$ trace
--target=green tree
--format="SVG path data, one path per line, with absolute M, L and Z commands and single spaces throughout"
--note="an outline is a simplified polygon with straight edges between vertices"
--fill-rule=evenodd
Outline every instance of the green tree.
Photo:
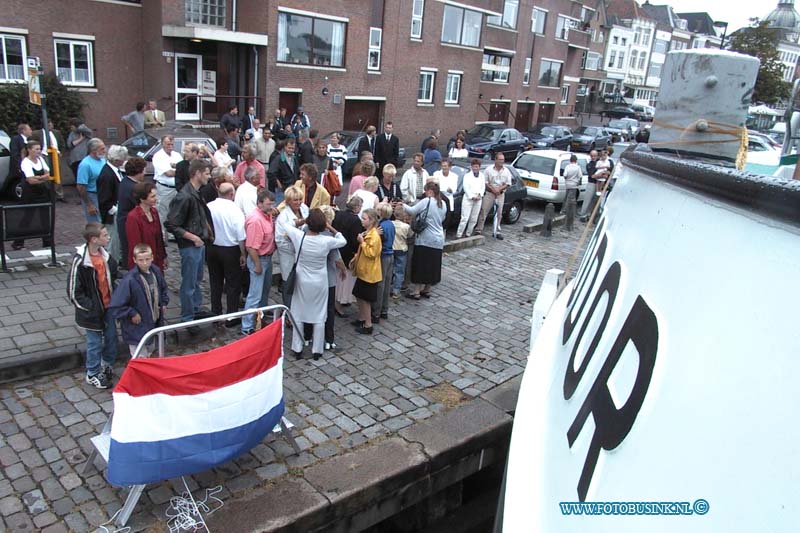
M 729 50 L 738 52 L 758 58 L 761 63 L 752 98 L 752 102 L 761 102 L 772 104 L 789 97 L 791 84 L 783 80 L 783 66 L 779 59 L 777 48 L 780 37 L 779 30 L 769 27 L 767 22 L 756 19 L 750 19 L 754 23 L 751 27 L 740 29 L 733 35 L 729 46 Z
M 48 118 L 53 121 L 54 127 L 66 136 L 69 131 L 69 122 L 71 118 L 83 119 L 83 111 L 86 105 L 81 94 L 64 86 L 53 72 L 44 74 L 40 80 L 42 90 L 46 97 L 45 101 L 47 108 Z M 0 128 L 6 131 L 10 135 L 15 134 L 17 124 L 21 122 L 28 122 L 34 130 L 42 127 L 41 107 L 30 104 L 28 100 L 28 89 L 27 84 L 1 84 L 0 89 Z

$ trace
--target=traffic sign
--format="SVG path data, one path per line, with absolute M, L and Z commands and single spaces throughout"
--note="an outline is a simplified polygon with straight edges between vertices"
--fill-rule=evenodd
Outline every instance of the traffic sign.
M 29 78 L 28 84 L 29 102 L 34 105 L 41 105 L 41 92 L 39 75 L 40 73 L 40 62 L 38 57 L 27 57 L 28 78 Z

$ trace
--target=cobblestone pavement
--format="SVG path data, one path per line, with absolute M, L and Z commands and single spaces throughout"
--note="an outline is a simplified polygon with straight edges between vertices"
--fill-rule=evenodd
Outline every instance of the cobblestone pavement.
M 302 476 L 303 467 L 383 437 L 485 392 L 522 373 L 528 348 L 529 321 L 535 296 L 546 268 L 565 267 L 577 244 L 583 224 L 570 234 L 558 227 L 550 240 L 522 231 L 522 224 L 540 221 L 540 215 L 530 210 L 516 226 L 504 226 L 505 241 L 487 240 L 485 245 L 448 254 L 443 260 L 443 280 L 430 299 L 393 301 L 389 320 L 376 325 L 374 336 L 356 335 L 346 319 L 337 321 L 338 355 L 326 353 L 322 361 L 284 361 L 287 416 L 294 424 L 301 453 L 296 455 L 283 437 L 269 438 L 243 456 L 213 470 L 187 478 L 191 489 L 223 485 L 222 498 L 230 498 L 283 476 Z M 82 476 L 78 471 L 92 448 L 89 439 L 101 429 L 112 409 L 111 393 L 86 386 L 81 369 L 14 383 L 0 387 L 0 531 L 89 531 L 110 518 L 123 504 L 124 490 L 110 486 L 96 469 Z M 71 343 L 83 342 L 71 321 L 72 309 L 64 296 L 64 269 L 27 271 L 2 276 L 0 352 L 31 350 L 66 339 Z M 165 510 L 174 491 L 170 482 L 148 486 L 130 522 L 135 530 L 165 531 Z M 232 341 L 233 332 L 222 332 L 201 347 L 184 347 L 186 352 Z M 173 292 L 177 281 L 170 275 Z

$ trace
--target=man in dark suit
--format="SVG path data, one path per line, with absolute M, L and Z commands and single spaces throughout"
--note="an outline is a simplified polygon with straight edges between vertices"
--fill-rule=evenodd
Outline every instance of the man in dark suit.
M 309 130 L 305 129 L 300 129 L 297 141 L 297 157 L 299 165 L 307 163 L 314 163 L 314 148 L 309 136 Z
M 26 123 L 20 123 L 17 127 L 17 134 L 12 137 L 9 144 L 10 156 L 10 162 L 9 173 L 10 177 L 22 179 L 23 175 L 20 166 L 23 158 L 26 157 L 26 148 L 27 142 L 31 139 L 32 133 L 31 127 Z
M 102 168 L 97 178 L 97 197 L 100 220 L 105 226 L 111 236 L 111 240 L 107 249 L 108 253 L 117 261 L 121 256 L 121 250 L 115 217 L 118 209 L 118 196 L 119 184 L 125 177 L 123 169 L 128 157 L 128 151 L 124 146 L 114 145 L 107 150 L 106 163 Z
M 360 155 L 367 151 L 373 154 L 373 159 L 375 155 L 375 149 L 377 132 L 376 127 L 372 125 L 368 125 L 365 131 L 366 135 L 359 140 L 358 148 L 357 153 Z
M 243 132 L 247 132 L 249 129 L 253 128 L 253 123 L 256 118 L 255 113 L 254 107 L 250 106 L 248 109 L 247 114 L 241 118 L 241 128 Z
M 392 122 L 386 122 L 383 133 L 377 137 L 375 144 L 374 158 L 379 170 L 378 175 L 382 175 L 383 166 L 390 163 L 398 167 L 399 155 L 399 139 L 393 135 L 393 126 Z
M 296 143 L 294 139 L 287 139 L 283 142 L 283 148 L 278 155 L 271 158 L 267 174 L 269 190 L 275 194 L 275 203 L 277 204 L 283 201 L 284 194 L 283 190 L 295 184 L 299 176 L 299 165 L 296 156 L 295 158 Z

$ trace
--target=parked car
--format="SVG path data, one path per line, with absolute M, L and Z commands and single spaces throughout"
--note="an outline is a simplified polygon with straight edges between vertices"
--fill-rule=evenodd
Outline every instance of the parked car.
M 338 130 L 340 131 L 331 132 L 320 138 L 320 142 L 326 144 L 330 144 L 330 139 L 334 132 L 339 136 L 339 143 L 347 148 L 347 160 L 342 168 L 343 178 L 348 179 L 352 177 L 353 168 L 358 161 L 359 155 L 357 151 L 359 142 L 365 135 L 363 132 L 351 130 Z M 399 147 L 399 158 L 398 171 L 405 164 L 406 158 L 405 148 Z
M 651 122 L 654 118 L 655 111 L 655 107 L 643 104 L 632 104 L 630 107 L 639 115 L 635 117 L 632 117 L 638 120 Z
M 573 132 L 573 138 L 571 144 L 571 150 L 588 152 L 595 149 L 605 149 L 611 142 L 611 136 L 607 133 L 603 127 L 591 126 L 582 126 Z
M 161 149 L 161 139 L 166 135 L 173 135 L 175 142 L 173 150 L 181 153 L 185 144 L 189 143 L 204 144 L 211 155 L 216 151 L 217 146 L 213 139 L 203 131 L 195 128 L 190 125 L 175 125 L 162 128 L 152 128 L 144 130 L 130 137 L 122 143 L 128 150 L 130 156 L 136 156 L 144 158 L 148 163 L 144 174 L 152 178 L 154 174 L 152 163 L 152 156 Z
M 616 106 L 611 108 L 604 111 L 604 115 L 609 118 L 626 118 L 624 117 L 634 118 L 638 119 L 640 116 L 638 112 L 631 107 L 625 106 Z
M 554 203 L 559 210 L 566 200 L 566 186 L 563 176 L 564 170 L 569 163 L 572 153 L 558 150 L 533 150 L 524 152 L 514 161 L 513 166 L 520 176 L 526 188 L 527 198 L 541 200 Z M 588 181 L 588 175 L 586 166 L 590 160 L 589 156 L 585 154 L 575 154 L 583 174 L 579 188 L 578 202 L 583 201 Z
M 512 175 L 512 185 L 506 190 L 503 208 L 503 222 L 509 224 L 514 224 L 519 220 L 524 209 L 524 201 L 527 196 L 527 191 L 518 171 L 510 164 L 506 164 Z M 461 205 L 463 197 L 463 176 L 472 169 L 467 160 L 453 160 L 452 172 L 458 175 L 458 186 L 454 198 L 454 206 L 453 211 L 447 222 L 447 228 L 457 228 L 461 215 Z M 482 162 L 482 171 L 494 164 L 490 161 Z M 487 220 L 491 220 L 496 210 L 492 209 L 487 215 Z
M 634 136 L 642 129 L 642 124 L 639 120 L 627 117 L 618 120 L 629 123 L 632 132 Z M 648 129 L 652 124 L 647 124 Z
M 495 153 L 503 152 L 507 161 L 511 161 L 522 151 L 527 147 L 528 139 L 517 130 L 504 125 L 486 124 L 479 124 L 467 131 L 465 143 L 470 157 L 493 159 Z
M 0 195 L 10 194 L 14 191 L 10 190 L 15 186 L 10 181 L 9 177 L 10 173 L 10 138 L 6 132 L 0 129 Z
M 524 134 L 529 140 L 530 149 L 552 149 L 569 150 L 573 135 L 570 129 L 562 125 L 546 123 L 541 123 L 536 125 L 533 129 Z
M 781 148 L 775 145 L 774 141 L 767 136 L 752 132 L 748 132 L 747 164 L 772 167 L 773 166 L 777 167 L 780 163 L 781 153 Z
M 633 124 L 625 119 L 614 119 L 609 122 L 605 129 L 607 132 L 611 134 L 613 142 L 622 141 L 629 141 L 635 136 L 635 132 L 633 130 Z

